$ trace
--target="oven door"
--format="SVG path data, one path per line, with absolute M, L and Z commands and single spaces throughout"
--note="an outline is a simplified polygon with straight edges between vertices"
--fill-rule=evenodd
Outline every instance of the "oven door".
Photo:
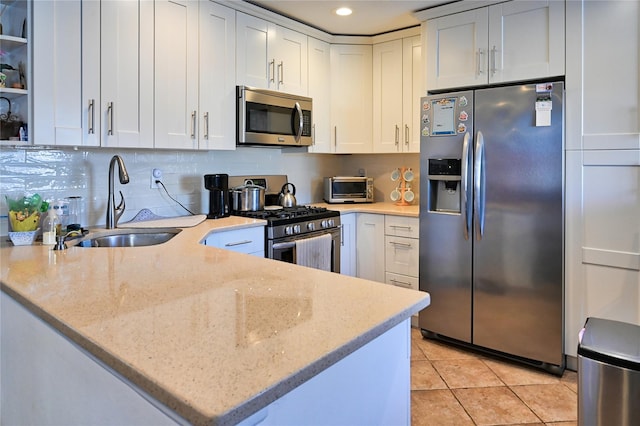
M 296 263 L 296 241 L 330 233 L 332 237 L 331 252 L 331 272 L 340 273 L 340 255 L 341 235 L 339 227 L 331 230 L 324 230 L 306 234 L 303 236 L 292 236 L 268 241 L 267 246 L 267 257 L 271 259 L 278 260 L 290 263 Z

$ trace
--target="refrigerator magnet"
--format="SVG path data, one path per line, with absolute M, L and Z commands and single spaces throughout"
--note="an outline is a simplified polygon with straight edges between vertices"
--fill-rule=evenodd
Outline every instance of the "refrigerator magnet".
M 536 127 L 542 127 L 551 125 L 551 120 L 552 100 L 539 100 L 535 102 L 536 120 Z
M 466 97 L 465 96 L 461 96 L 459 100 L 459 106 L 464 107 L 468 105 L 468 101 Z
M 457 129 L 458 133 L 465 133 L 466 131 L 466 125 L 463 123 L 459 123 Z
M 459 121 L 467 121 L 468 119 L 468 113 L 465 112 L 467 111 L 461 111 L 459 115 Z

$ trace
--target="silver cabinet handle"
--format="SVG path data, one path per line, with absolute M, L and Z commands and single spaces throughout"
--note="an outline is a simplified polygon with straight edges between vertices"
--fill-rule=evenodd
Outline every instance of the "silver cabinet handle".
M 337 126 L 334 126 L 334 148 L 337 149 Z
M 403 225 L 389 225 L 389 227 L 396 229 L 405 229 L 410 231 L 412 228 L 411 226 Z
M 491 50 L 491 76 L 494 76 L 497 70 L 496 65 L 496 56 L 497 50 L 495 45 L 494 45 Z
M 406 248 L 411 248 L 412 246 L 412 244 L 408 243 L 403 243 L 394 241 L 390 241 L 389 243 L 394 246 L 396 246 Z
M 194 110 L 191 114 L 191 138 L 194 139 L 195 137 L 196 116 L 196 114 L 198 113 Z
M 476 139 L 475 151 L 474 182 L 474 193 L 475 197 L 474 208 L 474 212 L 476 227 L 476 239 L 481 240 L 484 234 L 485 216 L 485 189 L 486 178 L 485 171 L 484 140 L 482 132 L 478 131 Z
M 275 59 L 272 59 L 269 63 L 269 81 L 273 83 L 274 81 L 275 83 Z
M 107 106 L 108 124 L 109 122 L 108 127 L 107 134 L 109 135 L 113 135 L 113 102 L 108 102 Z
M 203 118 L 204 124 L 204 136 L 203 134 L 204 139 L 208 139 L 209 137 L 209 117 L 208 112 L 205 112 Z
M 345 241 L 344 234 L 344 225 L 342 224 L 338 226 L 340 229 L 341 237 L 340 235 L 341 242 L 341 246 L 344 246 Z
M 94 123 L 95 125 L 95 99 L 91 99 L 89 100 L 88 111 L 88 134 L 94 134 L 95 132 Z
M 477 76 L 481 75 L 484 71 L 483 72 L 482 62 L 483 52 L 482 48 L 478 48 L 478 50 L 476 54 L 476 63 L 477 65 L 476 70 L 476 74 Z
M 398 125 L 395 125 L 395 145 L 398 146 L 399 144 L 399 129 Z
M 316 129 L 315 122 L 312 126 L 312 145 L 315 145 L 316 139 Z
M 469 170 L 471 165 L 470 160 L 470 136 L 468 132 L 464 136 L 463 142 L 461 167 L 462 203 L 463 232 L 465 240 L 469 240 L 469 230 L 471 226 L 470 216 L 468 209 L 470 205 L 468 192 L 469 190 Z
M 402 286 L 411 288 L 412 287 L 410 283 L 405 282 L 396 280 L 397 279 L 390 279 L 390 282 L 395 285 L 399 285 L 398 284 Z
M 283 62 L 282 60 L 278 66 L 279 74 L 279 78 L 278 85 L 283 84 L 284 81 Z
M 226 242 L 225 247 L 230 247 L 242 245 L 249 244 L 253 242 L 252 240 L 245 240 L 241 241 L 227 243 Z
M 409 126 L 405 124 L 405 145 L 409 146 Z

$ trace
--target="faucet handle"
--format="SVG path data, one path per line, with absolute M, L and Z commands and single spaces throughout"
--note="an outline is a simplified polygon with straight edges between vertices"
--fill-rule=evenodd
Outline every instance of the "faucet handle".
M 119 191 L 121 199 L 119 204 L 118 205 L 114 210 L 115 210 L 114 218 L 115 224 L 113 225 L 117 226 L 117 223 L 120 218 L 124 212 L 126 207 L 125 200 L 122 191 Z

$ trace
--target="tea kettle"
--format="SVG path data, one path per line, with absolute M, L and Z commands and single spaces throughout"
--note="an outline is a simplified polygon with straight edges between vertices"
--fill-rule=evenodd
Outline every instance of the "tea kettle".
M 291 183 L 285 183 L 283 186 L 279 195 L 279 204 L 284 207 L 295 207 L 296 205 L 295 190 L 296 192 L 295 186 Z M 289 187 L 293 188 L 290 192 Z

